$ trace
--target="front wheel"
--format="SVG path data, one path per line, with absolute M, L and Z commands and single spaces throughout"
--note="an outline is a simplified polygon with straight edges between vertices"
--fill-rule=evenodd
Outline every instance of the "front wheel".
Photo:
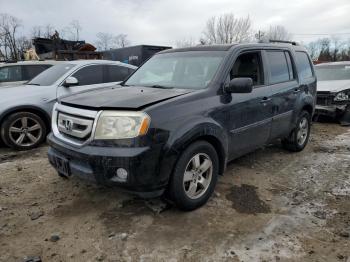
M 45 139 L 46 133 L 46 128 L 45 124 L 41 118 L 37 115 L 29 112 L 20 112 L 9 115 L 4 121 L 1 127 L 1 137 L 5 144 L 10 147 L 16 149 L 21 150 L 25 150 L 34 148 L 38 146 Z
M 219 169 L 219 161 L 217 153 L 214 147 L 206 141 L 199 141 L 190 145 L 181 155 L 175 167 L 172 178 L 170 183 L 169 192 L 170 197 L 180 209 L 188 211 L 193 210 L 205 204 L 212 194 L 216 185 Z
M 282 141 L 283 146 L 289 151 L 298 152 L 303 150 L 307 144 L 309 139 L 311 127 L 311 118 L 310 114 L 306 111 L 302 111 L 300 115 L 299 116 L 296 127 L 292 132 L 290 136 Z

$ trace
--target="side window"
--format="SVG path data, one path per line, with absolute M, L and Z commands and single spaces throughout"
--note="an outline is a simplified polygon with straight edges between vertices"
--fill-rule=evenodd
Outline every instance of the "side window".
M 260 52 L 248 52 L 250 53 L 245 53 L 240 55 L 236 60 L 230 72 L 230 80 L 231 80 L 238 77 L 249 77 L 253 79 L 253 82 L 254 86 L 264 85 L 264 77 L 261 57 Z
M 296 57 L 298 66 L 298 71 L 301 78 L 301 79 L 305 79 L 313 77 L 313 71 L 312 73 L 311 63 L 307 54 L 304 52 L 297 51 L 296 53 Z
M 7 82 L 22 81 L 22 68 L 19 66 L 10 66 L 6 67 L 2 67 L 0 70 L 0 82 Z
M 48 68 L 52 66 L 50 65 L 27 65 L 22 67 L 24 68 L 23 80 L 30 80 L 39 74 L 44 71 Z
M 267 51 L 268 64 L 269 68 L 270 80 L 270 84 L 274 84 L 288 81 L 292 79 L 289 69 L 288 63 L 287 60 L 286 52 L 282 51 Z M 291 65 L 291 61 L 289 61 L 290 63 Z
M 295 76 L 293 67 L 290 53 L 287 51 L 284 52 L 286 57 L 288 66 L 289 74 L 289 79 L 291 80 L 295 79 Z
M 130 73 L 129 68 L 121 66 L 113 65 L 106 65 L 106 81 L 104 82 L 116 82 L 125 80 L 129 75 Z
M 90 65 L 92 66 L 87 66 L 79 70 L 71 76 L 76 77 L 79 82 L 79 86 L 86 85 L 90 85 L 103 83 L 103 65 Z

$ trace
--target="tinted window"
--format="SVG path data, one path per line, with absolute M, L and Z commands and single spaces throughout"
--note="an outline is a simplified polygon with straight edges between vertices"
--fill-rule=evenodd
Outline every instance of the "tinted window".
M 31 81 L 27 83 L 30 85 L 35 85 L 48 86 L 53 84 L 66 73 L 75 66 L 72 64 L 60 64 L 51 67 L 38 75 L 31 80 Z
M 302 79 L 311 78 L 313 75 L 310 61 L 307 54 L 304 52 L 296 52 L 297 63 L 298 65 L 298 70 L 299 74 Z
M 90 65 L 92 66 L 87 66 L 79 70 L 75 73 L 72 76 L 78 79 L 79 82 L 79 86 L 86 85 L 90 85 L 103 83 L 103 65 Z
M 289 76 L 290 80 L 294 79 L 295 78 L 294 75 L 294 71 L 293 66 L 291 61 L 291 57 L 289 52 L 286 51 L 284 52 L 286 57 L 289 71 Z
M 151 58 L 144 64 L 126 81 L 125 85 L 146 86 L 164 88 L 170 88 L 201 89 L 206 88 L 214 76 L 226 53 L 223 51 L 188 51 L 186 52 L 177 52 L 158 54 Z
M 126 67 L 114 65 L 106 65 L 106 81 L 104 82 L 116 82 L 125 80 L 131 73 L 133 70 Z
M 44 71 L 48 68 L 52 66 L 50 65 L 25 65 L 27 66 L 23 66 L 24 72 L 24 76 L 23 80 L 29 80 L 33 78 L 39 74 Z
M 323 66 L 317 66 L 315 67 L 316 73 L 318 80 L 322 81 L 333 80 L 350 80 L 350 65 L 325 65 Z
M 253 79 L 253 84 L 256 85 L 264 85 L 263 72 L 261 60 L 260 53 L 255 52 L 253 53 L 248 53 L 240 55 L 235 62 L 230 72 L 230 79 L 232 80 L 233 78 L 242 77 L 248 77 Z
M 7 66 L 9 67 L 4 67 L 0 68 L 0 82 L 7 82 L 22 81 L 22 68 L 19 66 Z
M 287 62 L 286 57 L 283 51 L 268 51 L 267 53 L 269 70 L 270 72 L 270 84 L 272 84 L 289 81 L 290 80 L 290 76 Z

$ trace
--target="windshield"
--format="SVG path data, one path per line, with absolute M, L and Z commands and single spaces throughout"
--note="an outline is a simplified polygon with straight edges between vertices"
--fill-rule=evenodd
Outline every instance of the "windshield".
M 31 85 L 48 86 L 53 84 L 61 77 L 72 68 L 76 65 L 72 64 L 68 64 L 64 63 L 66 64 L 61 64 L 53 66 L 38 75 L 26 84 Z
M 317 66 L 315 67 L 318 80 L 322 81 L 337 80 L 350 80 L 350 65 L 335 65 L 331 66 Z
M 190 51 L 188 52 L 180 52 L 168 53 L 156 55 L 149 60 L 134 73 L 125 83 L 125 85 L 138 86 L 145 86 L 159 88 L 172 88 L 195 89 L 202 89 L 206 87 L 212 79 L 218 68 L 226 52 L 222 51 Z

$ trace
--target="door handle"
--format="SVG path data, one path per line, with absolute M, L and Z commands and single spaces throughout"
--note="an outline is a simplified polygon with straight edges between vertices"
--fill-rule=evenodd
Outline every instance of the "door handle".
M 299 93 L 301 91 L 300 88 L 295 88 L 293 92 L 295 94 Z
M 263 104 L 268 102 L 271 101 L 271 98 L 265 97 L 260 101 L 260 103 L 264 103 Z

